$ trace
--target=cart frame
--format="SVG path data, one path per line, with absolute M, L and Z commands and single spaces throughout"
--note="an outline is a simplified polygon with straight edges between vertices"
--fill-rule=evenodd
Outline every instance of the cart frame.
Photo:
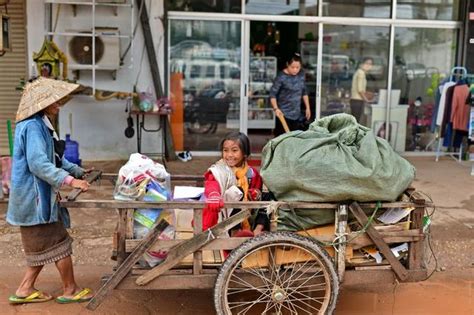
M 171 201 L 154 203 L 135 201 L 97 200 L 75 200 L 79 192 L 74 192 L 65 200 L 61 200 L 61 205 L 70 208 L 105 208 L 118 210 L 118 227 L 114 239 L 117 261 L 114 274 L 104 277 L 105 283 L 87 307 L 92 310 L 98 307 L 111 289 L 135 289 L 158 290 L 193 289 L 210 289 L 214 287 L 218 273 L 218 266 L 210 267 L 203 265 L 202 250 L 233 250 L 250 238 L 218 238 L 223 234 L 249 216 L 252 209 L 268 207 L 278 208 L 282 206 L 315 211 L 314 208 L 323 209 L 335 209 L 335 234 L 339 241 L 337 245 L 334 261 L 339 281 L 347 281 L 351 282 L 366 279 L 368 275 L 377 281 L 390 282 L 396 277 L 403 282 L 421 281 L 426 279 L 427 272 L 423 259 L 425 237 L 423 227 L 423 218 L 426 208 L 432 206 L 423 196 L 413 188 L 408 188 L 404 193 L 409 201 L 378 203 L 323 203 L 301 202 L 243 202 L 225 203 L 225 208 L 239 208 L 243 210 L 207 231 L 202 231 L 202 213 L 205 202 L 187 202 Z M 158 240 L 157 237 L 168 224 L 163 222 L 156 225 L 143 240 L 133 240 L 133 210 L 141 208 L 186 209 L 193 209 L 194 229 L 194 237 L 189 240 Z M 410 215 L 410 229 L 396 232 L 380 232 L 371 226 L 363 209 L 379 207 L 383 208 L 408 207 L 414 208 Z M 346 270 L 345 260 L 346 242 L 358 248 L 374 244 L 387 260 L 389 264 L 358 267 L 353 270 Z M 170 250 L 164 262 L 151 269 L 132 269 L 146 250 L 151 248 L 155 250 Z M 397 260 L 387 244 L 407 242 L 409 246 L 408 258 L 406 268 Z M 345 234 L 349 212 L 362 226 L 366 226 L 365 232 L 355 238 Z M 170 176 L 173 182 L 192 181 L 199 185 L 203 185 L 203 176 Z M 193 257 L 192 267 L 186 268 L 174 269 L 182 259 L 192 253 Z M 100 177 L 115 183 L 116 174 L 94 174 L 88 180 L 92 181 Z M 332 242 L 336 237 L 330 235 L 315 237 L 322 242 Z M 271 232 L 277 230 L 275 212 L 271 212 Z

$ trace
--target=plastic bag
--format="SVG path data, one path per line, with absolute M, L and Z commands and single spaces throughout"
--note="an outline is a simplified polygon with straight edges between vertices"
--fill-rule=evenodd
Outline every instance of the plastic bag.
M 163 190 L 167 191 L 166 198 L 169 198 L 170 194 L 170 176 L 163 165 L 155 162 L 146 156 L 139 153 L 135 153 L 130 155 L 129 161 L 120 168 L 114 191 L 114 199 L 119 200 L 142 200 L 146 193 L 148 185 L 152 182 L 155 184 L 150 185 L 153 189 L 163 191 Z M 162 186 L 159 190 L 156 185 Z
M 152 209 L 137 209 L 134 213 L 134 238 L 139 239 L 144 238 L 156 222 L 164 219 L 170 224 L 160 235 L 157 239 L 164 240 L 171 240 L 175 238 L 175 233 L 176 229 L 175 226 L 176 220 L 174 210 Z M 143 254 L 143 261 L 150 266 L 153 267 L 162 262 L 167 256 L 168 251 L 163 250 L 159 251 L 155 251 L 149 250 Z

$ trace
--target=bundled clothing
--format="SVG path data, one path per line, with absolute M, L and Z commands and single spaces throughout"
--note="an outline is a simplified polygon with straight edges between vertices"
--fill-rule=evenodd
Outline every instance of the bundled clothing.
M 225 202 L 248 201 L 256 201 L 261 200 L 261 192 L 263 184 L 262 179 L 258 171 L 246 163 L 240 167 L 232 169 L 221 159 L 209 168 L 205 175 L 205 185 L 204 196 L 208 198 L 213 195 L 219 195 Z M 241 209 L 227 209 L 218 213 L 210 209 L 206 206 L 203 211 L 203 231 L 212 227 L 220 221 L 239 212 Z M 259 211 L 254 219 L 253 225 L 245 220 L 240 228 L 247 230 L 251 230 L 256 224 L 262 224 L 265 226 L 269 226 L 267 214 Z

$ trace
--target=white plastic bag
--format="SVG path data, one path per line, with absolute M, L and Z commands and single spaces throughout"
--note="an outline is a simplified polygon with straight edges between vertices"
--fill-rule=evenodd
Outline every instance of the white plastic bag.
M 161 209 L 137 209 L 134 214 L 134 237 L 137 239 L 141 239 L 145 237 L 151 229 L 155 223 L 163 219 L 167 221 L 170 225 L 159 235 L 158 239 L 163 240 L 171 240 L 175 238 L 176 227 L 175 229 L 176 219 L 174 210 L 168 209 L 163 210 Z M 153 267 L 162 262 L 167 257 L 168 251 L 163 250 L 157 251 L 148 250 L 142 257 L 145 262 L 150 266 Z
M 145 194 L 147 185 L 150 181 L 154 181 L 165 187 L 169 192 L 170 188 L 170 176 L 163 165 L 155 162 L 146 156 L 139 153 L 133 153 L 126 164 L 122 166 L 119 172 L 114 192 L 114 199 L 119 200 L 140 200 Z

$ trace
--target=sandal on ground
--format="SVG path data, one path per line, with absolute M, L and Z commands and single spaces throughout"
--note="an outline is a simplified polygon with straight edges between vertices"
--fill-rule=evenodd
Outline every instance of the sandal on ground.
M 86 302 L 92 299 L 91 295 L 90 297 L 84 297 L 93 291 L 92 290 L 88 288 L 84 288 L 79 292 L 77 293 L 71 298 L 66 297 L 62 296 L 56 298 L 55 300 L 56 302 L 61 304 L 78 303 Z
M 45 294 L 41 291 L 38 290 L 25 297 L 20 297 L 16 295 L 11 295 L 8 300 L 10 304 L 15 304 L 34 303 L 40 303 L 49 301 L 53 299 L 53 297 Z

